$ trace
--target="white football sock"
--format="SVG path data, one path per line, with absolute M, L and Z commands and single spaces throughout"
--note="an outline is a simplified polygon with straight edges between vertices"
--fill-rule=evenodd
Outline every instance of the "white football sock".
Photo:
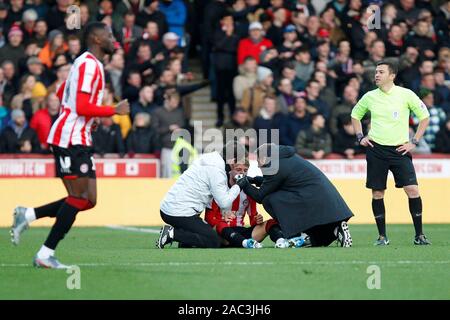
M 25 213 L 25 217 L 28 223 L 30 223 L 36 220 L 36 217 L 34 208 L 27 208 Z
M 40 248 L 40 249 L 38 253 L 37 252 L 37 257 L 40 259 L 47 259 L 51 256 L 53 256 L 55 251 L 54 250 L 49 248 L 44 245 Z

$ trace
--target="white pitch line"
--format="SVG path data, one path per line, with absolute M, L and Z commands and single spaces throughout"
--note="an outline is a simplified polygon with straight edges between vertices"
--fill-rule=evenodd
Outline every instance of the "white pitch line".
M 450 264 L 450 260 L 436 261 L 413 261 L 409 260 L 391 261 L 371 261 L 351 260 L 349 261 L 309 261 L 287 262 L 286 263 L 280 262 L 254 261 L 244 262 L 234 261 L 212 262 L 146 262 L 124 263 L 80 263 L 74 265 L 81 267 L 173 267 L 196 266 L 217 266 L 226 265 L 231 266 L 235 265 L 244 266 L 262 266 L 273 265 L 277 266 L 284 265 L 357 265 L 384 265 L 421 264 Z M 0 264 L 0 268 L 19 267 L 31 267 L 31 264 Z
M 144 233 L 159 234 L 160 230 L 156 230 L 145 228 L 130 227 L 117 225 L 107 225 L 106 228 L 115 230 L 128 231 L 133 232 Z

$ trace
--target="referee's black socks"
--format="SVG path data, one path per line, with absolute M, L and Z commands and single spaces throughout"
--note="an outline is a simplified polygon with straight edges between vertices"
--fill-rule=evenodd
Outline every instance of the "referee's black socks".
M 372 199 L 372 208 L 379 234 L 379 235 L 384 236 L 386 236 L 385 214 L 385 209 L 384 200 L 383 198 L 381 199 Z
M 413 220 L 416 236 L 416 237 L 422 234 L 422 202 L 421 197 L 416 197 L 418 198 L 409 198 L 409 209 Z

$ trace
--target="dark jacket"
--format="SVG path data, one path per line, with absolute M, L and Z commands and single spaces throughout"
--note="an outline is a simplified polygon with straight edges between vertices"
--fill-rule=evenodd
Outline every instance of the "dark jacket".
M 267 166 L 262 168 L 264 180 L 259 190 L 249 184 L 244 186 L 245 193 L 259 203 L 263 204 L 266 211 L 278 221 L 285 237 L 290 238 L 315 226 L 347 220 L 353 216 L 351 211 L 335 187 L 321 171 L 311 163 L 297 155 L 293 147 L 279 146 L 279 155 L 278 171 L 271 175 Z
M 114 124 L 109 127 L 107 127 L 100 125 L 96 131 L 92 132 L 93 144 L 94 148 L 94 152 L 99 154 L 112 153 L 125 154 L 125 147 L 124 142 L 122 138 L 120 128 L 117 124 Z
M 130 131 L 126 139 L 127 149 L 128 153 L 153 153 L 160 149 L 158 139 L 159 139 L 157 131 L 151 126 L 146 128 L 136 128 Z
M 285 116 L 281 123 L 280 128 L 280 144 L 294 146 L 296 141 L 297 136 L 300 131 L 309 129 L 311 125 L 311 117 L 308 111 L 302 119 L 298 117 L 293 113 L 288 114 L 290 115 Z
M 437 152 L 446 153 L 450 153 L 450 130 L 448 130 L 444 124 L 436 135 L 435 144 L 435 149 L 432 151 Z
M 332 149 L 332 142 L 331 137 L 324 128 L 316 132 L 312 127 L 306 131 L 300 131 L 297 137 L 295 147 L 298 153 L 299 154 L 304 157 L 311 158 L 313 156 L 312 152 L 322 150 L 327 154 L 331 153 Z
M 27 140 L 31 143 L 32 149 L 31 153 L 37 153 L 41 152 L 40 143 L 37 135 L 35 131 L 31 128 L 27 126 L 22 132 L 19 137 L 15 132 L 11 125 L 8 125 L 3 131 L 0 136 L 0 153 L 23 153 L 20 149 L 23 142 Z
M 239 42 L 239 37 L 235 34 L 230 35 L 232 36 L 227 36 L 223 30 L 217 29 L 214 34 L 213 39 L 214 63 L 216 70 L 228 70 L 237 71 L 237 50 Z
M 345 150 L 349 149 L 353 149 L 355 152 L 355 154 L 363 153 L 363 149 L 362 148 L 358 143 L 356 137 L 356 135 L 352 135 L 348 134 L 345 130 L 341 129 L 342 130 L 339 130 L 338 134 L 333 137 L 334 139 L 333 151 L 340 154 L 345 155 Z

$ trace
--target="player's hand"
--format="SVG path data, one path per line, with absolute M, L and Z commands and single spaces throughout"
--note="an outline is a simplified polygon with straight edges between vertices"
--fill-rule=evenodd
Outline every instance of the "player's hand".
M 223 220 L 228 223 L 232 221 L 232 220 L 236 218 L 235 212 L 233 211 L 225 211 L 223 214 Z
M 360 146 L 361 145 L 365 147 L 369 147 L 367 146 L 373 147 L 373 145 L 370 141 L 368 137 L 364 137 L 360 142 Z
M 259 225 L 263 223 L 264 221 L 264 219 L 262 215 L 261 214 L 257 214 L 256 219 L 256 224 Z
M 408 143 L 406 143 L 397 148 L 396 151 L 402 153 L 403 156 L 412 150 L 417 146 L 409 141 Z
M 129 103 L 127 99 L 126 99 L 119 102 L 116 107 L 116 114 L 123 115 L 129 114 L 130 112 L 130 107 Z
M 242 191 L 244 188 L 249 182 L 246 176 L 244 175 L 238 175 L 235 177 L 236 183 L 240 188 Z

